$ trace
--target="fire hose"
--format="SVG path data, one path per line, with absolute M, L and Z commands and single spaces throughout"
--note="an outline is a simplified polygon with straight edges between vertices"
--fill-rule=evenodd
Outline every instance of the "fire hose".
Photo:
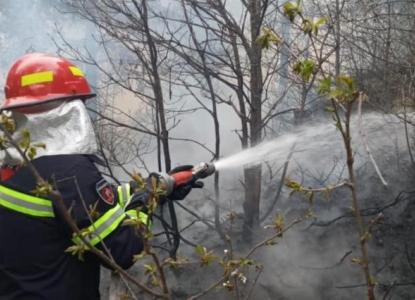
M 175 188 L 195 181 L 201 179 L 203 179 L 215 173 L 216 169 L 213 163 L 202 162 L 194 167 L 193 169 L 182 171 L 172 174 L 162 174 L 161 179 L 164 183 L 166 188 L 167 194 L 170 194 Z M 181 238 L 180 232 L 178 226 L 177 218 L 175 210 L 174 203 L 172 200 L 167 199 L 167 201 L 171 223 L 171 224 L 166 226 L 171 228 L 171 232 L 167 232 L 166 227 L 166 237 L 170 240 L 169 234 L 173 235 L 173 242 L 168 250 L 171 258 L 176 259 L 176 253 L 179 247 Z M 167 222 L 166 222 L 162 216 L 157 216 L 162 223 L 165 228 Z

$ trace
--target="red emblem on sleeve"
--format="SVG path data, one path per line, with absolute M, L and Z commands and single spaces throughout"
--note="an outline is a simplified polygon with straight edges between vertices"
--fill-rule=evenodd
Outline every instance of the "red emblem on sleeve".
M 109 183 L 104 179 L 103 179 L 96 184 L 96 190 L 102 200 L 108 204 L 112 205 L 113 204 L 114 204 L 115 197 L 113 192 L 111 188 Z

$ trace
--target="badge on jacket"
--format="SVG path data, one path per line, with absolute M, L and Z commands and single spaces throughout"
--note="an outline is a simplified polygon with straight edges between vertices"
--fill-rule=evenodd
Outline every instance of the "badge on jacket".
M 115 196 L 111 188 L 109 183 L 104 179 L 101 179 L 96 185 L 96 190 L 102 200 L 108 204 L 112 205 L 113 203 L 114 205 Z

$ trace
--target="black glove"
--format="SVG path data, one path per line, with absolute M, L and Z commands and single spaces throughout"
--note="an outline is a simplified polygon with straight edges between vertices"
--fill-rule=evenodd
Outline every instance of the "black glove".
M 151 187 L 152 181 L 151 183 L 153 176 L 157 181 L 157 185 L 159 182 L 159 177 L 157 173 L 151 173 L 147 179 L 145 180 L 147 185 L 147 189 L 142 189 L 141 191 L 140 185 L 136 182 L 134 181 L 130 181 L 130 188 L 134 194 L 132 198 L 126 208 L 126 210 L 136 209 L 137 207 L 142 206 L 141 211 L 145 213 L 148 213 L 148 203 L 150 199 L 150 193 L 148 189 L 149 188 Z M 166 203 L 166 196 L 160 195 L 158 201 L 160 205 L 162 205 Z M 135 189 L 140 189 L 137 193 L 135 193 Z
M 189 194 L 193 187 L 194 188 L 203 188 L 205 184 L 201 181 L 192 180 L 187 183 L 181 185 L 174 188 L 172 193 L 168 196 L 169 199 L 174 200 L 182 200 Z M 179 172 L 186 171 L 193 169 L 194 166 L 190 165 L 182 165 L 184 166 L 180 166 L 176 167 L 169 172 L 167 173 L 170 175 L 174 174 Z

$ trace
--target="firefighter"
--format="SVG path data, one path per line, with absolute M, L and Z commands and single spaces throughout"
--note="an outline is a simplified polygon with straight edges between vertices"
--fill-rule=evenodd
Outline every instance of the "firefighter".
M 91 121 L 88 115 L 84 102 L 94 96 L 81 70 L 65 59 L 44 54 L 31 54 L 22 57 L 14 63 L 7 76 L 5 88 L 5 101 L 1 110 L 10 111 L 18 129 L 12 137 L 17 141 L 23 137 L 19 135 L 20 129 L 27 128 L 31 135 L 31 143 L 41 142 L 47 144 L 45 149 L 40 148 L 32 163 L 42 177 L 50 183 L 56 184 L 55 188 L 60 192 L 68 210 L 79 228 L 88 228 L 92 235 L 86 235 L 92 245 L 104 251 L 101 240 L 110 251 L 115 262 L 126 270 L 133 265 L 133 255 L 139 254 L 143 248 L 143 242 L 131 226 L 120 226 L 126 218 L 140 218 L 144 224 L 148 223 L 145 207 L 150 195 L 144 191 L 134 194 L 130 184 L 115 187 L 104 179 L 95 163 L 99 162 L 96 156 L 97 145 Z M 33 192 L 37 186 L 36 179 L 27 167 L 20 165 L 22 160 L 17 150 L 10 146 L 2 151 L 0 156 L 2 163 L 0 189 L 0 300 L 99 300 L 100 260 L 86 250 L 83 261 L 64 251 L 74 245 L 82 245 L 82 240 L 74 235 L 52 198 L 35 196 Z M 175 188 L 168 197 L 173 200 L 182 200 L 198 184 L 192 183 Z M 145 208 L 137 215 L 135 208 L 139 205 Z M 91 208 L 95 211 L 92 220 Z M 160 175 L 151 173 L 156 179 Z

